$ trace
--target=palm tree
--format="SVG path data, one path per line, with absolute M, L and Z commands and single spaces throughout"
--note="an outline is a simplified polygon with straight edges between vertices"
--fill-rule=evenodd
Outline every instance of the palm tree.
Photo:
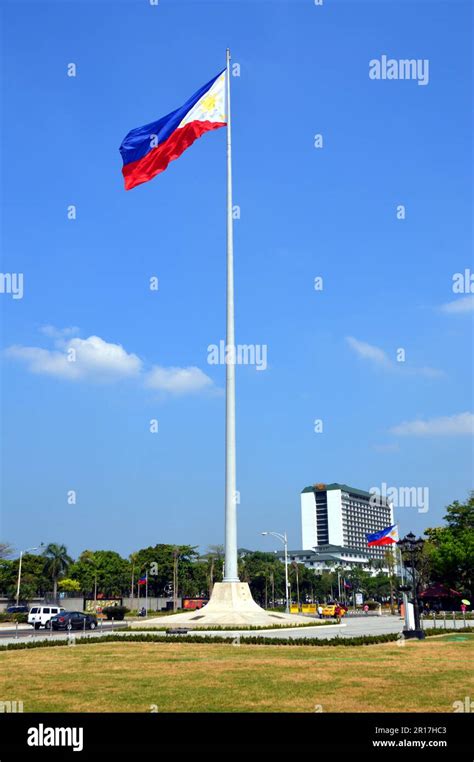
M 272 593 L 272 609 L 276 608 L 275 607 L 275 585 L 274 572 L 272 567 L 270 565 L 271 570 L 269 576 Z
M 181 552 L 178 546 L 173 546 L 172 552 L 173 560 L 173 611 L 176 612 L 178 607 L 177 601 L 178 597 L 178 563 Z
M 211 597 L 212 591 L 214 584 L 215 567 L 217 563 L 221 562 L 222 563 L 224 555 L 224 545 L 210 545 L 207 552 L 205 556 L 208 560 L 208 564 L 210 565 L 208 578 L 209 580 L 209 597 Z
M 98 576 L 98 560 L 94 552 L 95 551 L 85 550 L 81 555 L 80 560 L 86 563 L 90 566 L 93 573 L 94 579 L 94 604 L 96 604 L 97 598 L 97 590 L 98 584 L 97 580 Z
M 0 559 L 6 559 L 13 554 L 13 547 L 10 543 L 6 542 L 0 542 Z
M 296 579 L 297 595 L 297 602 L 298 612 L 300 609 L 300 604 L 299 583 L 299 569 L 297 561 L 292 561 L 291 565 L 295 570 Z
M 53 543 L 49 543 L 42 554 L 46 559 L 46 571 L 51 576 L 53 583 L 53 594 L 55 601 L 57 598 L 57 586 L 59 578 L 64 575 L 70 565 L 73 561 L 67 552 L 67 548 L 63 545 Z

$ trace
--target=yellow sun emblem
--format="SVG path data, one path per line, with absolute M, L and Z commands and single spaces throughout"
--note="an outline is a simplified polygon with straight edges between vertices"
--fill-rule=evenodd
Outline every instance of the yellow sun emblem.
M 216 103 L 216 99 L 215 95 L 208 94 L 202 101 L 201 105 L 204 111 L 211 111 L 215 109 Z

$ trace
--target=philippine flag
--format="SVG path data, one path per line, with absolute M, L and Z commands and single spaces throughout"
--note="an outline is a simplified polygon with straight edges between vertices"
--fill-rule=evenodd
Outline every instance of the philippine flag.
M 208 131 L 226 126 L 225 107 L 225 69 L 202 87 L 181 107 L 156 121 L 130 131 L 124 139 L 120 147 L 123 163 L 122 171 L 125 181 L 125 189 L 129 190 L 140 184 L 150 180 L 167 168 L 169 162 L 179 157 L 195 140 Z
M 368 546 L 376 546 L 391 545 L 399 541 L 398 530 L 397 525 L 392 525 L 377 532 L 366 535 Z

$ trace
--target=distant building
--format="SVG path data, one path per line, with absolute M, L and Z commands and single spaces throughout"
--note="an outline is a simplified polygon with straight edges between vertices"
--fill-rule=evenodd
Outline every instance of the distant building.
M 368 547 L 366 535 L 388 527 L 394 523 L 392 504 L 382 497 L 344 484 L 333 483 L 329 484 L 318 484 L 305 488 L 301 495 L 302 550 L 322 551 L 322 546 L 336 546 L 345 551 L 358 552 L 374 560 L 382 560 L 388 546 Z
M 359 567 L 365 570 L 371 570 L 374 575 L 379 570 L 373 565 L 373 559 L 370 558 L 368 553 L 360 551 L 354 548 L 349 548 L 328 544 L 309 550 L 288 550 L 288 561 L 300 563 L 313 570 L 318 574 L 338 570 L 349 570 L 355 567 Z M 281 561 L 284 561 L 284 552 L 280 550 L 277 554 Z

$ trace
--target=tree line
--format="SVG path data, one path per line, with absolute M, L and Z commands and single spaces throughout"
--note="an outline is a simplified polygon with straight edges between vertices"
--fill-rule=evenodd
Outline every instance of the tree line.
M 62 591 L 93 597 L 136 597 L 138 580 L 147 574 L 149 597 L 177 596 L 209 598 L 213 584 L 223 578 L 224 554 L 222 546 L 211 546 L 202 555 L 194 545 L 155 544 L 132 553 L 127 558 L 112 550 L 84 550 L 75 560 L 70 556 L 65 545 L 50 542 L 39 555 L 24 553 L 22 560 L 20 599 L 26 601 L 49 594 L 55 596 Z M 440 582 L 468 596 L 472 590 L 474 558 L 474 491 L 464 503 L 455 501 L 447 507 L 443 526 L 427 529 L 419 568 L 421 587 Z M 320 574 L 296 562 L 289 564 L 289 578 L 293 601 L 323 601 L 340 597 L 341 583 L 348 599 L 355 592 L 363 592 L 366 598 L 382 599 L 392 595 L 400 582 L 388 555 L 385 563 L 374 562 L 373 573 L 355 566 L 324 571 Z M 274 553 L 243 550 L 239 551 L 239 579 L 249 583 L 254 599 L 264 607 L 274 606 L 285 598 L 285 566 Z M 0 545 L 0 594 L 10 599 L 16 598 L 19 558 L 12 558 L 13 550 L 6 542 Z M 388 573 L 382 569 L 382 565 L 388 566 Z

